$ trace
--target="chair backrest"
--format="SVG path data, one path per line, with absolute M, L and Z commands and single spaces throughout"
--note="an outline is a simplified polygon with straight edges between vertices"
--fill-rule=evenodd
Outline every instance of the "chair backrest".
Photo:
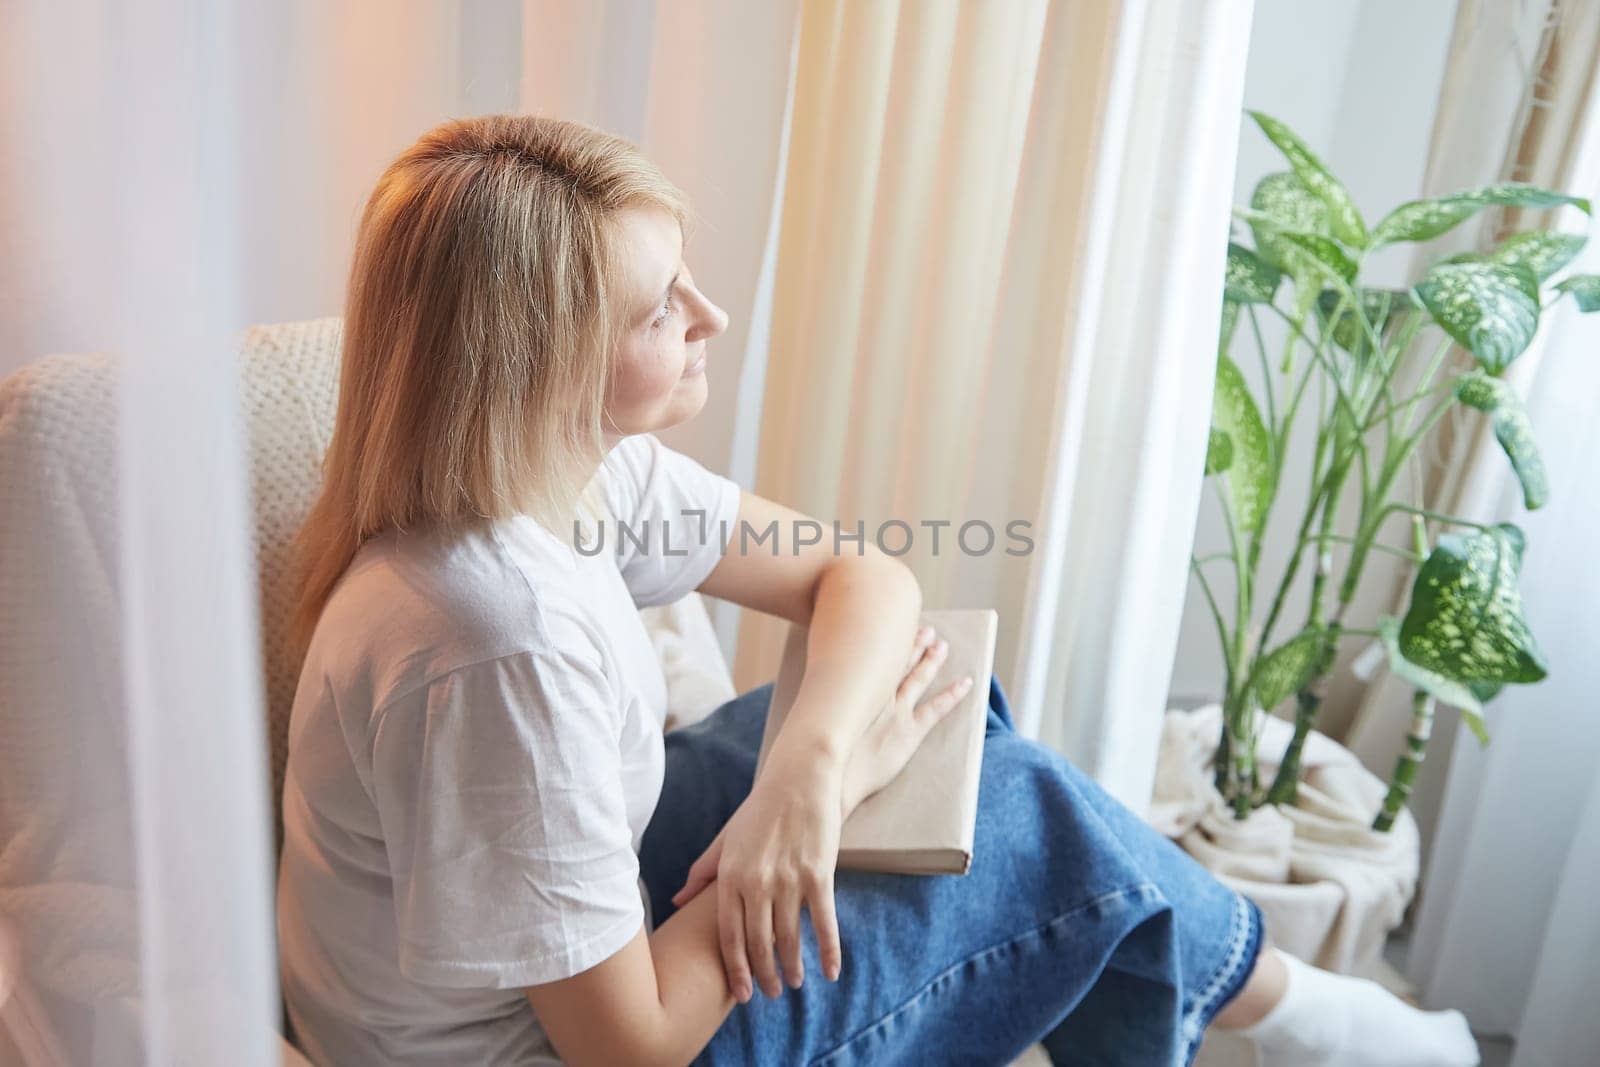
M 292 543 L 321 485 L 321 460 L 331 438 L 336 413 L 342 321 L 335 317 L 250 328 L 242 343 L 240 383 L 250 469 L 254 548 L 258 571 L 261 645 L 274 806 L 279 805 L 287 751 L 288 724 L 300 665 L 289 644 L 289 626 L 293 608 Z

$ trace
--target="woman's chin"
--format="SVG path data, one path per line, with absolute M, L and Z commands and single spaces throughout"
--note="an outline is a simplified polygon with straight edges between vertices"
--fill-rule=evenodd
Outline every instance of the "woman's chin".
M 700 414 L 707 402 L 709 390 L 706 375 L 702 372 L 693 376 L 688 376 L 679 381 L 674 390 L 672 401 L 661 414 L 657 429 L 665 429 L 688 421 Z

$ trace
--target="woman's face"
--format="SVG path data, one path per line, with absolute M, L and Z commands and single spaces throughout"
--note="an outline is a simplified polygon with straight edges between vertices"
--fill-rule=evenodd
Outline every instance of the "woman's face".
M 606 401 L 607 432 L 617 437 L 659 430 L 683 422 L 700 412 L 707 398 L 706 341 L 726 330 L 728 316 L 697 289 L 683 257 L 682 232 L 674 216 L 656 209 L 628 209 L 619 216 L 624 259 L 624 330 L 614 363 Z

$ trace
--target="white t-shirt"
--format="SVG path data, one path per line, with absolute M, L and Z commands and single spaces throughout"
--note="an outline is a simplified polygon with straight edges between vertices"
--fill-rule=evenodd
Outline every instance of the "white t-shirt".
M 521 988 L 570 976 L 613 956 L 647 923 L 636 854 L 662 785 L 666 681 L 636 608 L 675 600 L 696 588 L 715 567 L 737 522 L 739 487 L 648 435 L 635 435 L 612 449 L 599 472 L 613 519 L 602 524 L 603 550 L 573 549 L 529 517 L 478 523 L 449 532 L 387 532 L 364 545 L 333 592 L 313 636 L 292 709 L 278 906 L 282 984 L 297 1039 L 317 1064 L 556 1064 Z

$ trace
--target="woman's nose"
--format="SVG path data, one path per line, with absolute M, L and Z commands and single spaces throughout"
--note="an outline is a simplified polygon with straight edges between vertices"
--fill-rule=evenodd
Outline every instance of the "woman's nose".
M 694 322 L 687 339 L 691 342 L 718 336 L 728 328 L 729 317 L 724 310 L 712 302 L 696 288 L 694 292 L 695 296 L 696 310 Z

